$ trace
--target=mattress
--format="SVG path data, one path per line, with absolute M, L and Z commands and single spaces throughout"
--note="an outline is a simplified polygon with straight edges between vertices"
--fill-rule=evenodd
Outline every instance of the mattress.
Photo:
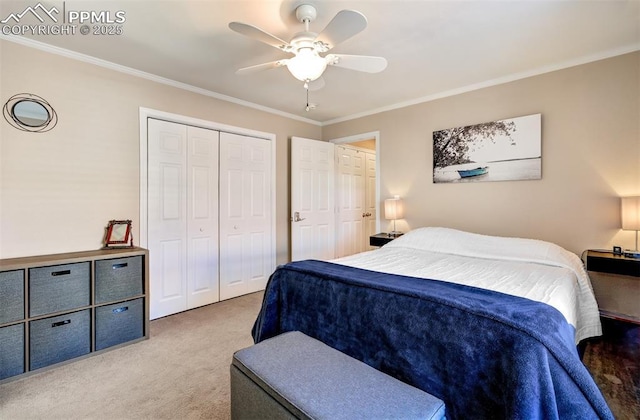
M 576 344 L 584 339 L 602 334 L 598 308 L 589 278 L 580 259 L 574 254 L 557 245 L 539 240 L 481 235 L 447 228 L 428 227 L 413 230 L 376 250 L 337 259 L 332 262 L 353 267 L 393 274 L 444 281 L 486 289 L 529 299 L 547 304 L 557 309 L 574 328 Z

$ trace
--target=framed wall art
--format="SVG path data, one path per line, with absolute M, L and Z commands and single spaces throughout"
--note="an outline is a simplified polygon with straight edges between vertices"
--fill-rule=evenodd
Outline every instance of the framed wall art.
M 541 179 L 541 113 L 526 116 L 436 131 L 433 132 L 433 183 L 479 182 Z

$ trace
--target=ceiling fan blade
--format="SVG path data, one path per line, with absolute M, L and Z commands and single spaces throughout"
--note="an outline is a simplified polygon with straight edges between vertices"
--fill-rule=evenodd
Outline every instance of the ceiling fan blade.
M 325 57 L 328 65 L 345 68 L 353 70 L 371 73 L 377 73 L 383 71 L 387 66 L 387 61 L 384 57 L 337 54 L 330 54 Z
M 239 22 L 229 22 L 229 28 L 236 32 L 274 47 L 284 51 L 286 46 L 288 46 L 288 43 L 252 25 Z
M 247 67 L 236 70 L 236 74 L 241 75 L 246 75 L 256 73 L 262 71 L 284 66 L 285 66 L 289 59 L 285 59 L 261 64 Z
M 362 13 L 352 10 L 342 10 L 336 15 L 316 38 L 315 42 L 319 42 L 325 45 L 326 49 L 323 51 L 327 51 L 342 42 L 350 38 L 365 29 L 367 25 L 367 19 Z
M 317 91 L 321 89 L 325 86 L 325 82 L 324 78 L 321 76 L 315 80 L 308 82 L 308 90 L 311 91 Z

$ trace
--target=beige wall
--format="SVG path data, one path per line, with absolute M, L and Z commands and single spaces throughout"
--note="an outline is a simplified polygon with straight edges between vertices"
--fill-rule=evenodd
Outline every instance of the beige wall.
M 51 103 L 59 118 L 57 126 L 47 133 L 29 133 L 16 130 L 2 118 L 0 133 L 0 258 L 64 252 L 99 248 L 107 221 L 111 219 L 133 219 L 134 241 L 139 244 L 139 106 L 275 134 L 277 138 L 276 163 L 277 263 L 288 261 L 289 246 L 288 197 L 288 146 L 291 135 L 320 139 L 321 127 L 226 102 L 82 62 L 0 40 L 0 92 L 3 105 L 13 94 L 28 92 L 42 96 Z
M 31 92 L 47 98 L 60 116 L 57 128 L 45 134 L 19 132 L 1 119 L 0 130 L 0 258 L 100 248 L 104 228 L 109 219 L 133 219 L 136 243 L 139 233 L 139 106 L 276 134 L 277 263 L 287 262 L 289 251 L 288 143 L 291 136 L 331 139 L 380 130 L 381 200 L 398 193 L 405 199 L 406 219 L 397 225 L 403 229 L 426 225 L 448 226 L 488 234 L 522 236 L 550 240 L 579 253 L 588 247 L 633 246 L 634 233 L 619 231 L 619 196 L 640 194 L 640 53 L 635 53 L 333 125 L 320 127 L 229 103 L 5 41 L 0 41 L 0 90 L 2 103 L 15 93 Z M 431 136 L 434 130 L 542 112 L 543 180 L 463 184 L 433 184 L 431 180 L 432 157 Z
M 446 226 L 486 234 L 531 237 L 555 242 L 578 254 L 588 248 L 608 248 L 614 244 L 634 248 L 634 232 L 620 231 L 619 196 L 640 194 L 640 52 L 613 58 L 358 119 L 323 127 L 324 140 L 380 130 L 380 151 L 381 201 L 397 193 L 405 199 L 406 220 L 398 226 L 405 230 L 421 226 Z M 526 115 L 542 113 L 542 180 L 456 184 L 432 184 L 432 131 L 441 129 Z M 388 223 L 382 219 L 383 230 Z

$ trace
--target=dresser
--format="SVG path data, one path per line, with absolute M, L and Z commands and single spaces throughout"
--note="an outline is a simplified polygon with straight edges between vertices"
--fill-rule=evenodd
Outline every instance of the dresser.
M 90 251 L 0 260 L 0 382 L 8 381 L 29 373 L 145 339 L 149 337 L 148 268 L 148 250 L 140 248 L 129 248 Z

